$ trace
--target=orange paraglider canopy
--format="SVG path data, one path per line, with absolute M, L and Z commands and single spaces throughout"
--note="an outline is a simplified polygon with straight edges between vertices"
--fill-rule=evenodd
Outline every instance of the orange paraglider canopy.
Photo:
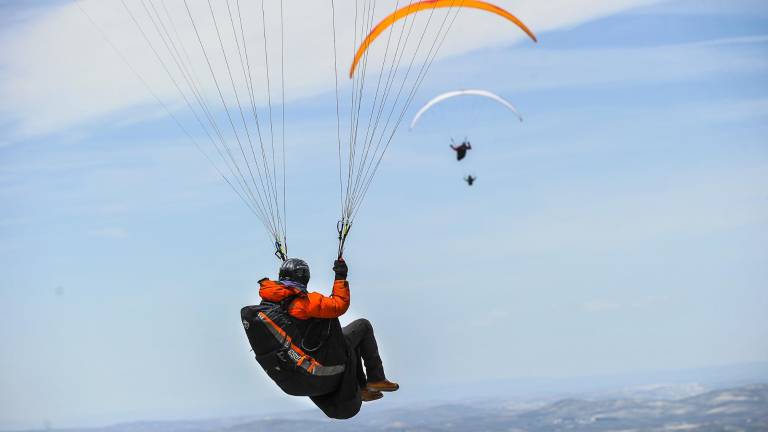
M 359 47 L 356 53 L 349 71 L 350 78 L 353 76 L 359 62 L 366 51 L 378 36 L 397 21 L 410 15 L 425 10 L 443 8 L 460 7 L 477 9 L 482 10 L 496 14 L 514 23 L 521 29 L 535 42 L 537 42 L 537 38 L 527 26 L 520 20 L 509 12 L 502 8 L 486 2 L 478 0 L 424 0 L 404 7 L 397 10 L 385 18 L 375 26 Z

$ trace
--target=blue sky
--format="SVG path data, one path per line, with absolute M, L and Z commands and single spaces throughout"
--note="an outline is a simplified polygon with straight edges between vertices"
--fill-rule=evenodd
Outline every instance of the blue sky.
M 768 269 L 768 7 L 762 1 L 663 2 L 608 11 L 585 1 L 595 12 L 548 23 L 526 4 L 529 19 L 544 26 L 538 46 L 501 40 L 464 49 L 437 62 L 414 104 L 453 88 L 486 88 L 509 98 L 526 117 L 522 125 L 496 104 L 470 99 L 449 101 L 424 116 L 415 132 L 400 131 L 362 210 L 348 247 L 353 306 L 344 320 L 365 316 L 374 323 L 390 377 L 403 383 L 404 392 L 431 384 L 529 376 L 558 377 L 693 367 L 768 360 Z M 13 2 L 0 2 L 0 14 L 20 31 L 0 32 L 0 159 L 0 428 L 101 423 L 121 420 L 203 417 L 308 407 L 306 402 L 282 395 L 253 361 L 238 320 L 238 308 L 257 301 L 256 280 L 275 273 L 277 264 L 261 226 L 169 120 L 143 98 L 115 108 L 86 93 L 79 101 L 56 74 L 67 67 L 19 48 L 33 45 L 37 26 L 59 13 L 58 2 L 23 11 Z M 332 90 L 322 82 L 309 84 L 311 96 L 292 100 L 288 108 L 288 219 L 291 250 L 313 265 L 313 288 L 325 292 L 330 282 L 338 213 L 338 179 Z M 48 64 L 52 78 L 38 83 L 51 103 L 36 114 L 33 103 L 47 100 L 25 86 L 21 70 L 37 77 Z M 463 164 L 456 164 L 447 148 L 450 138 L 470 137 L 475 147 Z M 460 180 L 469 171 L 479 178 L 470 190 Z M 489 358 L 504 359 L 504 367 L 489 367 Z M 106 79 L 127 84 L 131 75 Z

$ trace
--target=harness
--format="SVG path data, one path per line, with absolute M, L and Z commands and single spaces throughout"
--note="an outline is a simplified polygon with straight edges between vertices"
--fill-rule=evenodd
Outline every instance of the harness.
M 311 356 L 307 354 L 300 348 L 294 344 L 292 338 L 263 312 L 258 312 L 257 316 L 284 349 L 287 356 L 297 367 L 304 369 L 307 373 L 317 376 L 326 376 L 339 374 L 344 371 L 345 365 L 325 366 Z M 315 351 L 321 347 L 323 341 L 311 351 Z M 305 336 L 310 331 L 312 324 L 310 328 L 305 332 Z M 302 337 L 302 346 L 304 346 L 304 337 Z M 284 361 L 288 359 L 280 358 Z
M 250 344 L 258 362 L 272 380 L 286 393 L 295 396 L 318 396 L 331 393 L 337 388 L 345 372 L 348 355 L 345 342 L 338 319 L 322 319 L 300 320 L 291 316 L 288 311 L 291 304 L 302 293 L 295 293 L 277 302 L 263 301 L 257 305 L 242 307 L 241 318 Z

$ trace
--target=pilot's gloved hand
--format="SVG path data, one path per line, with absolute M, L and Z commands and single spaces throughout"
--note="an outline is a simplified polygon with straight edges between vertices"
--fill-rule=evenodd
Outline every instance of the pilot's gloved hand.
M 343 258 L 335 261 L 334 263 L 333 270 L 335 274 L 335 280 L 346 280 L 348 273 L 348 266 Z

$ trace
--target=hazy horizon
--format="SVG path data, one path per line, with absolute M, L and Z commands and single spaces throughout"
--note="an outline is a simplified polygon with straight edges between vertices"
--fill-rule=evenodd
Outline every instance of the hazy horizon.
M 437 392 L 425 392 L 421 389 L 409 389 L 411 394 L 386 395 L 387 403 L 365 404 L 355 419 L 343 421 L 328 419 L 311 404 L 271 410 L 257 409 L 240 415 L 210 416 L 200 413 L 191 417 L 158 419 L 142 418 L 88 425 L 57 425 L 47 420 L 23 429 L 30 431 L 44 430 L 143 431 L 201 431 L 240 428 L 247 430 L 263 430 L 252 426 L 262 423 L 265 430 L 273 430 L 278 425 L 284 431 L 300 426 L 307 430 L 321 429 L 368 430 L 374 425 L 390 430 L 409 430 L 412 422 L 434 424 L 447 423 L 457 430 L 456 422 L 470 428 L 477 413 L 471 411 L 477 406 L 485 409 L 484 417 L 502 425 L 512 426 L 510 416 L 523 415 L 575 404 L 582 404 L 577 415 L 590 416 L 585 410 L 590 404 L 614 406 L 621 411 L 627 411 L 627 405 L 647 402 L 658 409 L 660 403 L 670 403 L 677 418 L 667 419 L 655 413 L 641 411 L 638 417 L 628 416 L 625 420 L 635 427 L 648 422 L 660 422 L 670 427 L 681 426 L 681 420 L 690 422 L 692 416 L 709 418 L 702 426 L 727 425 L 734 426 L 734 422 L 757 425 L 768 420 L 759 409 L 767 405 L 768 399 L 758 400 L 743 397 L 724 397 L 730 392 L 748 389 L 763 389 L 768 394 L 768 363 L 755 364 L 723 366 L 690 370 L 659 371 L 620 375 L 559 379 L 525 378 L 497 381 L 502 386 L 490 387 L 486 383 L 442 385 Z M 715 393 L 710 404 L 681 416 L 679 402 L 703 397 Z M 548 431 L 560 424 L 574 421 L 573 417 L 561 414 L 550 417 Z M 744 411 L 727 405 L 746 402 L 757 405 L 754 410 Z M 605 406 L 597 409 L 601 416 L 611 415 Z M 718 417 L 720 412 L 734 416 L 731 420 Z M 431 413 L 449 414 L 443 420 Z M 20 429 L 0 429 L 9 432 L 18 432 Z

